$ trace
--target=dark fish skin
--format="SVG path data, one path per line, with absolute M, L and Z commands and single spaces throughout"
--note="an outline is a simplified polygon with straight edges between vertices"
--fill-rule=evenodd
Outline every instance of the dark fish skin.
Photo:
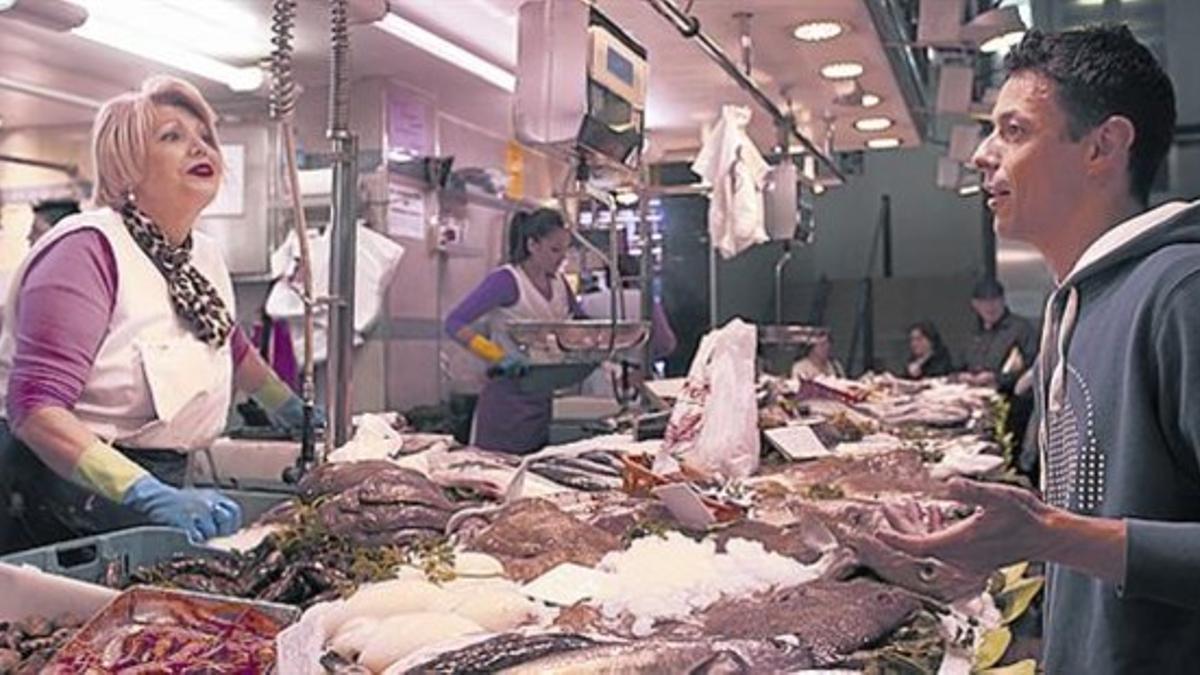
M 621 477 L 621 470 L 607 463 L 594 461 L 581 457 L 562 457 L 549 460 L 545 463 L 554 466 L 555 465 L 599 475 L 617 478 Z
M 604 644 L 552 655 L 500 671 L 506 675 L 646 675 L 664 673 L 686 673 L 690 675 L 744 675 L 786 672 L 811 667 L 814 661 L 809 653 L 776 641 L 766 640 L 713 640 L 677 641 L 652 639 L 625 643 Z
M 529 471 L 564 486 L 586 491 L 604 491 L 619 488 L 620 484 L 619 480 L 604 477 L 573 469 L 552 465 L 539 465 L 535 464 L 530 467 Z
M 585 452 L 581 454 L 580 458 L 599 464 L 605 465 L 619 472 L 624 468 L 620 460 L 610 452 L 599 450 Z
M 590 647 L 596 644 L 594 640 L 581 636 L 563 633 L 528 636 L 513 634 L 505 634 L 476 643 L 461 649 L 445 653 L 430 661 L 408 670 L 404 675 L 461 675 L 494 672 L 553 654 Z
M 921 602 L 913 595 L 900 589 L 867 579 L 856 579 L 848 582 L 821 580 L 772 591 L 762 596 L 722 600 L 706 609 L 702 615 L 704 634 L 734 639 L 765 639 L 786 634 L 811 654 L 820 666 L 835 665 L 854 652 L 882 640 L 910 619 L 921 608 Z

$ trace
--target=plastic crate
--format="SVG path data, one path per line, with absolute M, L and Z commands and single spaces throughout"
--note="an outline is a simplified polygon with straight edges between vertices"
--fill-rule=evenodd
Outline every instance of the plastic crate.
M 263 514 L 281 502 L 292 498 L 296 496 L 294 492 L 248 490 L 220 489 L 221 493 L 237 502 L 242 507 L 242 521 L 245 526 L 257 520 Z
M 190 557 L 214 558 L 228 555 L 220 551 L 192 544 L 182 530 L 156 526 L 147 526 L 122 530 L 53 544 L 5 556 L 0 561 L 16 565 L 30 565 L 47 572 L 87 582 L 102 584 L 109 569 L 115 565 L 115 572 L 122 582 L 133 570 L 170 559 L 177 554 Z
M 180 556 L 203 558 L 229 557 L 229 553 L 200 545 L 193 544 L 182 530 L 158 526 L 144 526 L 61 542 L 0 557 L 0 562 L 18 565 L 29 565 L 50 573 L 92 583 L 102 583 L 111 567 L 123 583 L 132 571 Z M 278 503 L 293 496 L 287 493 L 240 491 L 230 490 L 223 493 L 243 506 L 243 523 L 249 523 Z

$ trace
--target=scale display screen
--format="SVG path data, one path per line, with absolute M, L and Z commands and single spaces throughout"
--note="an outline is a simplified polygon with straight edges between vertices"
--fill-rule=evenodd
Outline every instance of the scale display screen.
M 610 46 L 606 51 L 606 69 L 623 82 L 630 86 L 634 85 L 634 64 Z

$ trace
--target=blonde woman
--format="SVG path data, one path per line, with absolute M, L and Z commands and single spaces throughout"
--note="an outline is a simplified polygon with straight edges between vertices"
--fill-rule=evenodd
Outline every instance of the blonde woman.
M 13 278 L 0 341 L 0 499 L 0 550 L 11 550 L 148 522 L 182 528 L 196 541 L 239 528 L 239 506 L 216 491 L 180 489 L 188 452 L 208 446 L 224 428 L 233 386 L 253 394 L 283 427 L 299 422 L 300 401 L 266 366 L 234 323 L 234 297 L 229 273 L 215 243 L 193 230 L 198 216 L 216 195 L 223 171 L 213 111 L 194 86 L 175 78 L 153 77 L 137 92 L 119 96 L 104 104 L 94 124 L 95 208 L 65 219 L 38 241 Z

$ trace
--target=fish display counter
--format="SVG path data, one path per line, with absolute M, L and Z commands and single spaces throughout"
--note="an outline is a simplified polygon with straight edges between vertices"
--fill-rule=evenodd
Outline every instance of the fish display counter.
M 947 495 L 946 478 L 965 475 L 988 480 L 1019 481 L 1011 466 L 1011 438 L 1004 428 L 1005 409 L 992 392 L 940 379 L 913 383 L 885 376 L 801 381 L 760 376 L 753 382 L 754 432 L 761 442 L 753 474 L 732 477 L 708 469 L 695 449 L 672 453 L 668 448 L 711 423 L 703 406 L 697 419 L 677 401 L 664 439 L 638 441 L 626 433 L 593 437 L 522 457 L 459 446 L 448 437 L 409 434 L 390 419 L 360 418 L 358 435 L 300 480 L 294 497 L 278 504 L 231 538 L 209 542 L 225 551 L 221 556 L 177 556 L 135 569 L 117 585 L 155 586 L 293 606 L 304 612 L 298 623 L 278 634 L 278 673 L 655 672 L 799 672 L 817 670 L 881 673 L 1034 672 L 1033 644 L 1016 628 L 1042 584 L 1026 565 L 984 574 L 894 550 L 877 537 L 882 529 L 935 533 L 972 513 Z

